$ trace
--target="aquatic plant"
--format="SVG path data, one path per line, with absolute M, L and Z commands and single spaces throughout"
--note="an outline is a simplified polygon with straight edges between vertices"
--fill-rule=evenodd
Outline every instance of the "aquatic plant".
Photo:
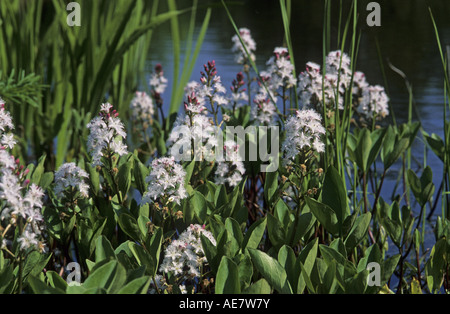
M 42 154 L 31 162 L 15 157 L 26 138 L 15 122 L 31 121 L 15 109 L 11 114 L 7 109 L 19 99 L 27 99 L 26 107 L 38 102 L 37 94 L 27 94 L 33 86 L 40 91 L 41 86 L 27 76 L 7 82 L 13 89 L 0 91 L 0 152 L 0 293 L 95 293 L 214 294 L 266 293 L 270 294 L 381 293 L 448 293 L 449 228 L 448 211 L 448 122 L 444 117 L 445 138 L 427 134 L 415 121 L 396 124 L 386 87 L 370 84 L 370 75 L 357 70 L 358 1 L 353 1 L 346 22 L 339 25 L 338 45 L 332 49 L 330 39 L 330 1 L 325 1 L 323 55 L 301 67 L 305 69 L 297 75 L 290 33 L 290 1 L 280 0 L 280 8 L 285 32 L 283 46 L 275 46 L 262 72 L 255 64 L 256 45 L 249 28 L 238 28 L 224 0 L 222 6 L 236 32 L 228 45 L 240 70 L 231 82 L 224 82 L 214 59 L 207 60 L 198 76 L 191 81 L 190 72 L 198 49 L 193 50 L 180 75 L 180 59 L 176 58 L 174 82 L 169 82 L 164 71 L 166 65 L 157 63 L 145 84 L 148 89 L 129 88 L 121 71 L 133 57 L 130 49 L 139 38 L 163 21 L 171 21 L 175 55 L 180 55 L 178 15 L 186 10 L 177 10 L 175 0 L 169 0 L 167 13 L 153 13 L 147 24 L 136 29 L 126 19 L 137 6 L 146 7 L 142 1 L 134 1 L 126 10 L 115 42 L 120 50 L 103 45 L 108 62 L 99 67 L 109 75 L 105 82 L 98 81 L 101 71 L 91 76 L 85 72 L 91 56 L 73 52 L 80 43 L 69 30 L 64 42 L 86 67 L 84 71 L 74 62 L 73 76 L 61 83 L 70 86 L 70 97 L 58 105 L 57 113 L 42 112 L 51 117 L 48 138 L 57 142 L 56 154 Z M 424 163 L 416 170 L 411 161 L 411 146 L 423 142 L 443 161 L 442 188 L 436 189 L 431 168 Z M 433 212 L 438 197 L 442 205 L 442 213 L 435 222 L 433 247 L 425 247 L 426 216 Z M 58 86 L 53 85 L 46 93 L 45 103 L 64 100 Z M 387 197 L 385 182 L 390 174 L 399 175 L 391 198 Z M 193 1 L 188 36 L 191 46 L 198 1 Z M 70 117 L 76 121 L 72 136 L 65 137 Z M 200 33 L 203 37 L 212 11 L 208 8 Z M 102 98 L 109 90 L 118 109 Z M 170 102 L 164 102 L 162 96 L 172 84 Z M 91 4 L 93 17 L 100 12 L 96 4 Z M 74 99 L 72 110 L 63 110 Z M 450 87 L 445 70 L 446 93 Z M 133 39 L 121 38 L 121 33 L 130 35 Z M 53 59 L 49 67 L 61 64 Z M 267 167 L 267 162 L 276 165 L 275 169 Z M 54 125 L 60 117 L 61 126 Z

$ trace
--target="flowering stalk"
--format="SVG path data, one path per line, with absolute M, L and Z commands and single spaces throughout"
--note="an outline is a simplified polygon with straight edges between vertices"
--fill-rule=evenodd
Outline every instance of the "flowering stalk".
M 239 64 L 244 64 L 244 69 L 249 67 L 250 61 L 251 60 L 254 62 L 256 58 L 253 51 L 256 51 L 256 43 L 251 35 L 251 31 L 247 28 L 239 28 L 239 37 L 237 34 L 233 36 L 231 40 L 232 40 L 233 44 L 232 50 L 235 54 L 235 61 Z M 242 38 L 242 43 L 241 41 Z
M 247 28 L 239 28 L 239 37 L 236 33 L 232 38 L 233 45 L 232 50 L 235 54 L 235 61 L 239 64 L 243 64 L 243 71 L 246 75 L 247 79 L 248 105 L 251 106 L 251 84 L 253 80 L 250 75 L 251 62 L 254 62 L 256 59 L 254 52 L 256 51 L 256 43 L 251 35 L 251 31 Z
M 92 164 L 97 167 L 98 170 L 104 168 L 111 179 L 111 182 L 119 199 L 119 202 L 122 203 L 122 198 L 115 177 L 118 171 L 118 170 L 115 166 L 117 159 L 116 155 L 121 156 L 128 154 L 127 145 L 123 143 L 123 139 L 125 139 L 127 135 L 124 129 L 124 125 L 118 117 L 118 113 L 116 110 L 112 110 L 112 105 L 108 103 L 102 104 L 99 116 L 90 121 L 90 123 L 86 126 L 89 128 L 90 132 L 87 143 L 88 151 L 92 157 Z M 105 160 L 107 164 L 104 164 Z
M 152 154 L 153 150 L 151 146 L 150 140 L 148 132 L 153 125 L 153 117 L 155 113 L 153 100 L 147 93 L 137 91 L 130 105 L 131 115 L 131 119 L 132 125 L 134 130 L 138 131 L 139 137 L 141 140 L 143 138 L 148 148 L 148 154 Z
M 154 69 L 149 84 L 151 88 L 151 93 L 153 100 L 160 112 L 163 125 L 163 129 L 165 129 L 165 118 L 163 110 L 163 101 L 162 94 L 166 91 L 168 81 L 164 74 L 163 68 L 161 64 L 157 64 Z
M 260 125 L 271 125 L 276 122 L 277 112 L 278 110 L 276 104 L 272 101 L 276 99 L 274 94 L 269 89 L 269 91 L 264 87 L 260 85 L 264 84 L 269 79 L 265 77 L 262 77 L 262 83 L 259 82 L 260 88 L 253 101 L 254 105 L 252 107 L 250 115 L 255 124 Z
M 243 176 L 245 172 L 245 168 L 242 159 L 239 154 L 239 145 L 233 141 L 229 140 L 224 143 L 225 160 L 217 162 L 217 168 L 215 174 L 215 183 L 219 185 L 225 184 L 230 187 L 234 187 L 239 184 L 242 180 Z
M 234 115 L 237 108 L 239 107 L 240 101 L 248 101 L 250 96 L 245 92 L 247 92 L 247 88 L 242 88 L 245 84 L 244 77 L 242 72 L 239 72 L 236 76 L 236 78 L 232 82 L 231 90 L 232 94 L 231 100 L 232 104 L 232 109 L 233 115 Z
M 4 102 L 0 100 L 0 134 L 2 146 L 0 148 L 0 216 L 1 222 L 5 221 L 9 224 L 3 229 L 0 247 L 8 253 L 15 259 L 19 266 L 18 277 L 18 285 L 17 292 L 22 293 L 23 267 L 24 258 L 32 251 L 37 250 L 44 253 L 47 249 L 43 240 L 44 221 L 41 212 L 43 205 L 43 199 L 44 193 L 42 189 L 34 183 L 30 185 L 30 180 L 26 179 L 29 169 L 24 169 L 24 165 L 20 165 L 20 160 L 13 157 L 8 150 L 14 148 L 15 142 L 14 137 L 10 131 L 14 128 L 10 114 L 6 111 Z M 17 254 L 12 253 L 8 247 L 14 248 L 13 241 L 17 241 L 19 253 Z
M 200 161 L 206 159 L 211 161 L 214 157 L 214 150 L 217 145 L 217 132 L 218 128 L 214 125 L 212 118 L 208 116 L 208 110 L 205 105 L 205 100 L 208 96 L 205 93 L 204 85 L 196 82 L 191 82 L 186 89 L 187 94 L 184 105 L 185 111 L 184 116 L 180 115 L 177 119 L 167 141 L 169 148 L 169 154 L 178 160 L 189 161 L 193 160 Z M 181 146 L 183 149 L 183 153 L 180 153 Z
M 274 49 L 273 56 L 268 60 L 267 64 L 269 67 L 265 75 L 269 77 L 268 81 L 269 85 L 268 87 L 274 94 L 278 94 L 282 98 L 283 106 L 283 114 L 285 118 L 286 112 L 287 91 L 297 85 L 297 80 L 294 76 L 294 67 L 290 59 L 290 56 L 287 48 L 282 47 L 278 47 Z M 281 88 L 281 94 L 277 91 Z
M 288 118 L 285 125 L 286 131 L 286 137 L 282 145 L 282 153 L 283 163 L 286 167 L 288 175 L 284 180 L 288 180 L 293 188 L 294 196 L 298 207 L 302 196 L 299 191 L 303 191 L 303 181 L 306 176 L 316 173 L 312 163 L 317 159 L 317 154 L 325 152 L 325 145 L 322 139 L 326 132 L 321 120 L 321 116 L 315 111 L 311 109 L 303 109 L 295 112 L 295 115 Z M 289 177 L 291 173 L 295 176 L 293 178 Z M 308 194 L 315 193 L 312 189 Z
M 170 217 L 176 216 L 180 218 L 179 213 L 172 213 L 171 210 L 174 204 L 180 205 L 181 200 L 187 197 L 187 193 L 184 184 L 184 178 L 186 174 L 184 170 L 180 165 L 176 163 L 174 158 L 163 157 L 152 161 L 152 170 L 145 180 L 148 184 L 148 188 L 142 198 L 142 204 L 148 203 L 153 205 L 153 222 L 155 212 L 162 209 L 163 221 Z
M 154 288 L 162 290 L 167 289 L 166 274 L 172 274 L 174 283 L 177 285 L 183 294 L 187 293 L 186 284 L 194 282 L 197 277 L 200 281 L 203 276 L 202 268 L 207 261 L 202 245 L 201 238 L 202 235 L 208 238 L 214 246 L 216 242 L 211 232 L 205 230 L 205 226 L 195 225 L 191 224 L 186 230 L 181 233 L 178 239 L 173 240 L 164 252 L 164 258 L 160 266 L 159 270 L 162 275 L 157 275 L 157 284 Z
M 219 106 L 227 104 L 228 101 L 222 94 L 226 92 L 226 88 L 222 85 L 220 76 L 217 76 L 217 72 L 214 59 L 203 66 L 205 72 L 201 72 L 202 77 L 199 79 L 202 85 L 199 91 L 200 94 L 205 97 L 208 98 L 211 106 L 211 112 L 214 117 L 215 126 L 219 126 L 217 115 L 219 110 Z M 217 104 L 217 107 L 214 105 Z

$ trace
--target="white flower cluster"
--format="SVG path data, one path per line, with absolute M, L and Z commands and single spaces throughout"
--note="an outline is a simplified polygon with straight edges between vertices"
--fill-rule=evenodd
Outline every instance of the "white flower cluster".
M 355 71 L 353 79 L 353 88 L 352 92 L 356 100 L 355 111 L 360 115 L 362 120 L 367 122 L 376 119 L 380 120 L 389 114 L 389 109 L 388 107 L 389 99 L 385 91 L 384 87 L 378 85 L 372 86 L 367 82 L 365 74 L 359 71 Z
M 214 159 L 215 153 L 215 149 L 218 144 L 217 138 L 218 130 L 208 116 L 201 114 L 191 116 L 190 118 L 187 114 L 185 117 L 178 117 L 170 134 L 167 143 L 170 155 L 180 161 L 182 160 L 186 161 L 195 160 L 199 161 L 206 160 L 210 161 Z
M 174 157 L 161 157 L 163 158 L 156 159 L 152 161 L 152 169 L 146 180 L 148 187 L 142 198 L 142 203 L 152 203 L 159 199 L 167 202 L 180 204 L 181 199 L 187 198 L 187 193 L 184 184 L 185 176 L 186 174 L 182 166 L 176 163 Z
M 54 190 L 55 194 L 58 198 L 62 198 L 69 187 L 74 191 L 78 191 L 83 198 L 87 198 L 89 195 L 89 185 L 83 180 L 89 178 L 88 173 L 84 170 L 80 168 L 74 163 L 65 163 L 59 167 L 55 174 L 55 186 Z
M 297 80 L 294 76 L 294 67 L 291 61 L 287 48 L 282 47 L 278 47 L 274 49 L 273 55 L 267 62 L 268 67 L 266 71 L 261 72 L 260 78 L 261 80 L 258 92 L 256 94 L 253 100 L 253 105 L 251 111 L 251 118 L 256 125 L 269 125 L 274 123 L 277 117 L 277 106 L 278 96 L 284 97 L 283 92 L 280 92 L 280 88 L 283 88 L 284 92 L 291 88 L 296 86 Z
M 298 94 L 303 107 L 315 109 L 319 111 L 323 111 L 323 106 L 330 109 L 334 110 L 337 104 L 339 110 L 343 109 L 345 86 L 344 84 L 340 84 L 338 89 L 338 80 L 341 82 L 340 78 L 335 74 L 326 73 L 324 76 L 321 72 L 321 67 L 317 64 L 312 62 L 308 62 L 305 71 L 300 73 L 298 84 Z
M 206 95 L 202 94 L 200 96 L 192 89 L 196 90 L 200 85 L 191 83 L 186 89 L 191 93 L 186 96 L 187 100 L 185 103 L 185 114 L 178 116 L 176 121 L 167 141 L 170 155 L 179 160 L 189 161 L 194 159 L 199 161 L 204 159 L 211 160 L 214 158 L 215 147 L 217 146 L 217 129 L 214 125 L 213 121 L 208 116 L 208 111 L 204 103 Z M 179 150 L 183 147 L 183 151 Z
M 168 82 L 167 78 L 164 77 L 164 73 L 161 65 L 157 64 L 155 67 L 155 71 L 152 74 L 149 83 L 150 86 L 155 93 L 160 94 L 164 93 L 164 92 L 167 87 Z
M 337 50 L 338 51 L 333 51 L 328 54 L 326 58 L 326 72 L 327 76 L 331 77 L 335 82 L 339 81 L 343 88 L 348 88 L 350 84 L 352 75 L 351 64 L 351 59 L 347 54 Z
M 364 74 L 359 71 L 355 71 L 352 76 L 350 56 L 340 51 L 334 51 L 329 53 L 326 59 L 326 65 L 325 74 L 321 73 L 321 68 L 318 64 L 311 62 L 306 63 L 306 71 L 300 73 L 298 83 L 298 94 L 301 102 L 304 108 L 312 108 L 321 112 L 324 106 L 329 109 L 333 110 L 337 107 L 340 110 L 344 109 L 344 99 L 346 90 L 350 89 L 356 103 L 355 110 L 364 120 L 372 120 L 374 116 L 378 119 L 384 118 L 389 114 L 388 107 L 388 98 L 383 87 L 378 85 L 374 86 L 369 85 Z M 353 75 L 353 84 L 351 85 L 352 79 Z
M 270 78 L 268 79 L 269 86 L 269 90 L 276 91 L 280 88 L 283 87 L 287 89 L 293 87 L 297 84 L 297 80 L 294 76 L 294 67 L 290 59 L 289 53 L 287 48 L 283 47 L 278 47 L 274 49 L 273 55 L 267 62 L 268 68 L 265 72 L 261 73 L 261 76 Z
M 352 90 L 353 95 L 357 97 L 357 98 L 362 97 L 362 94 L 365 89 L 369 87 L 369 85 L 366 79 L 366 77 L 364 73 L 359 71 L 357 71 L 354 73 Z
M 196 90 L 199 86 L 200 85 L 196 82 L 194 82 L 189 85 L 194 88 L 193 89 L 190 93 L 186 95 L 187 100 L 184 104 L 186 114 L 191 116 L 199 114 L 205 114 L 207 113 L 207 109 L 205 105 L 204 104 L 205 98 L 204 100 L 204 95 L 198 95 L 196 94 Z M 192 84 L 197 83 L 197 85 Z
M 330 109 L 338 108 L 340 110 L 344 109 L 343 107 L 345 90 L 349 87 L 352 78 L 351 65 L 351 61 L 348 55 L 339 51 L 331 51 L 326 58 L 325 76 L 321 72 L 321 67 L 317 64 L 309 61 L 306 65 L 306 71 L 299 75 L 299 82 L 298 86 L 299 90 L 299 97 L 304 107 L 312 108 L 321 111 L 324 105 Z
M 159 271 L 164 274 L 171 273 L 179 278 L 186 279 L 190 279 L 201 276 L 200 269 L 207 260 L 204 253 L 201 241 L 201 235 L 203 235 L 209 239 L 214 246 L 216 242 L 212 234 L 202 226 L 195 224 L 197 225 L 190 225 L 185 231 L 181 233 L 178 239 L 172 241 L 172 243 L 168 246 L 164 252 L 164 258 L 160 266 Z
M 362 93 L 362 99 L 356 109 L 357 112 L 361 114 L 366 121 L 370 121 L 375 118 L 375 119 L 379 119 L 384 118 L 389 114 L 388 105 L 389 99 L 385 92 L 384 88 L 378 85 L 373 86 L 369 86 L 364 89 Z
M 236 79 L 233 80 L 231 88 L 231 96 L 229 99 L 229 103 L 225 105 L 224 106 L 225 109 L 230 109 L 228 110 L 239 108 L 248 103 L 249 98 L 248 95 L 247 89 L 243 87 L 245 83 L 244 81 L 244 77 L 242 72 L 240 72 L 236 75 Z
M 141 92 L 137 91 L 130 105 L 131 114 L 131 121 L 138 123 L 147 122 L 152 121 L 155 110 L 152 98 L 145 92 Z
M 260 87 L 259 92 L 255 96 L 253 100 L 253 105 L 251 109 L 250 116 L 256 125 L 270 125 L 274 123 L 277 116 L 277 109 L 276 105 L 272 100 L 276 101 L 276 96 L 272 93 L 270 93 L 271 97 L 264 87 Z
M 282 145 L 282 150 L 284 154 L 284 162 L 289 165 L 297 155 L 307 150 L 311 150 L 320 153 L 324 152 L 325 146 L 321 138 L 321 136 L 326 133 L 321 121 L 321 116 L 312 109 L 303 109 L 297 111 L 295 115 L 288 118 L 286 122 L 286 137 Z
M 255 61 L 256 58 L 253 51 L 256 51 L 256 43 L 252 37 L 249 28 L 240 28 L 239 31 L 240 36 L 245 46 L 245 48 L 244 47 L 241 42 L 238 35 L 234 35 L 232 38 L 233 45 L 232 50 L 235 54 L 235 61 L 240 64 L 248 64 L 249 60 L 248 56 L 245 50 L 246 48 L 250 56 L 251 60 Z
M 200 79 L 200 83 L 196 92 L 196 94 L 202 99 L 206 98 L 210 99 L 211 105 L 211 110 L 213 111 L 215 102 L 219 106 L 226 105 L 229 100 L 225 97 L 226 89 L 221 81 L 221 77 L 217 75 L 217 71 L 214 59 L 203 66 L 205 71 L 206 72 L 201 72 L 202 76 Z
M 29 181 L 24 179 L 29 170 L 22 171 L 24 167 L 19 165 L 19 160 L 15 160 L 14 157 L 6 150 L 14 147 L 15 142 L 10 142 L 9 145 L 5 145 L 0 148 L 0 199 L 2 203 L 0 217 L 2 221 L 9 219 L 11 224 L 16 224 L 17 219 L 22 219 L 26 222 L 25 227 L 17 240 L 20 245 L 20 250 L 26 250 L 30 248 L 37 249 L 44 251 L 46 247 L 41 240 L 43 228 L 43 218 L 41 211 L 43 204 L 44 191 L 35 184 L 29 186 Z M 14 128 L 10 114 L 5 109 L 3 101 L 0 105 L 0 134 L 3 139 L 4 133 Z M 5 238 L 2 242 L 2 248 L 8 244 Z
M 7 129 L 12 130 L 15 128 L 14 127 L 11 116 L 9 112 L 5 110 L 5 103 L 0 97 L 0 142 L 3 148 L 7 148 L 12 149 L 16 143 L 16 141 L 12 132 L 8 132 Z
M 103 166 L 101 159 L 105 154 L 116 153 L 120 156 L 127 154 L 127 145 L 123 143 L 123 139 L 125 139 L 127 135 L 124 129 L 124 125 L 118 117 L 118 114 L 115 110 L 111 111 L 112 105 L 108 103 L 101 105 L 100 115 L 91 120 L 87 126 L 90 131 L 87 142 L 88 151 L 92 157 L 92 164 L 95 166 Z
M 224 144 L 225 160 L 217 162 L 217 168 L 215 172 L 215 183 L 220 185 L 227 184 L 231 187 L 238 185 L 242 180 L 245 170 L 244 164 L 241 157 L 239 153 L 239 146 L 236 142 L 228 140 Z
M 185 88 L 185 97 L 187 100 L 184 105 L 187 112 L 199 113 L 205 109 L 209 109 L 205 105 L 207 100 L 211 101 L 211 106 L 210 110 L 212 111 L 214 104 L 218 106 L 227 105 L 230 100 L 226 96 L 226 89 L 221 81 L 221 77 L 217 75 L 217 72 L 215 66 L 215 61 L 211 61 L 204 65 L 205 72 L 201 72 L 202 76 L 200 82 L 192 81 L 187 84 Z M 198 101 L 193 105 L 198 108 L 197 110 L 193 107 L 186 107 L 186 105 L 192 104 L 191 100 L 189 100 L 194 98 Z

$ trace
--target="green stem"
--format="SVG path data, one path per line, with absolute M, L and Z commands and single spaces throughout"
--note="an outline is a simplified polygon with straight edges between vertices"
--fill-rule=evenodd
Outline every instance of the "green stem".
M 367 190 L 367 183 L 366 172 L 364 172 L 363 175 L 363 192 L 364 208 L 366 214 L 368 211 L 368 207 Z

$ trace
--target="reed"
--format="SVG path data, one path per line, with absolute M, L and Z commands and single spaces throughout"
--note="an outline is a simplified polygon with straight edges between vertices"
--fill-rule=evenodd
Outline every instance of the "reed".
M 66 161 L 77 159 L 85 153 L 85 148 L 79 138 L 86 135 L 85 126 L 91 117 L 98 113 L 98 104 L 107 101 L 116 104 L 120 111 L 125 115 L 134 92 L 144 80 L 145 61 L 151 46 L 152 31 L 163 23 L 175 20 L 177 16 L 195 11 L 197 6 L 179 10 L 173 6 L 165 12 L 159 13 L 159 1 L 144 1 L 140 0 L 124 1 L 80 1 L 82 27 L 69 27 L 66 22 L 66 4 L 63 0 L 22 2 L 11 0 L 4 0 L 0 5 L 2 23 L 0 37 L 3 43 L 0 54 L 0 61 L 2 72 L 8 75 L 15 73 L 33 74 L 41 78 L 40 83 L 49 87 L 43 90 L 39 102 L 14 102 L 12 113 L 23 130 L 26 138 L 30 140 L 31 155 L 21 153 L 31 161 L 46 152 L 48 156 L 46 169 L 54 169 Z M 198 53 L 202 42 L 201 37 L 194 52 Z M 190 65 L 191 69 L 195 58 L 191 58 Z M 175 46 L 179 39 L 173 36 Z M 208 26 L 205 21 L 203 34 Z

